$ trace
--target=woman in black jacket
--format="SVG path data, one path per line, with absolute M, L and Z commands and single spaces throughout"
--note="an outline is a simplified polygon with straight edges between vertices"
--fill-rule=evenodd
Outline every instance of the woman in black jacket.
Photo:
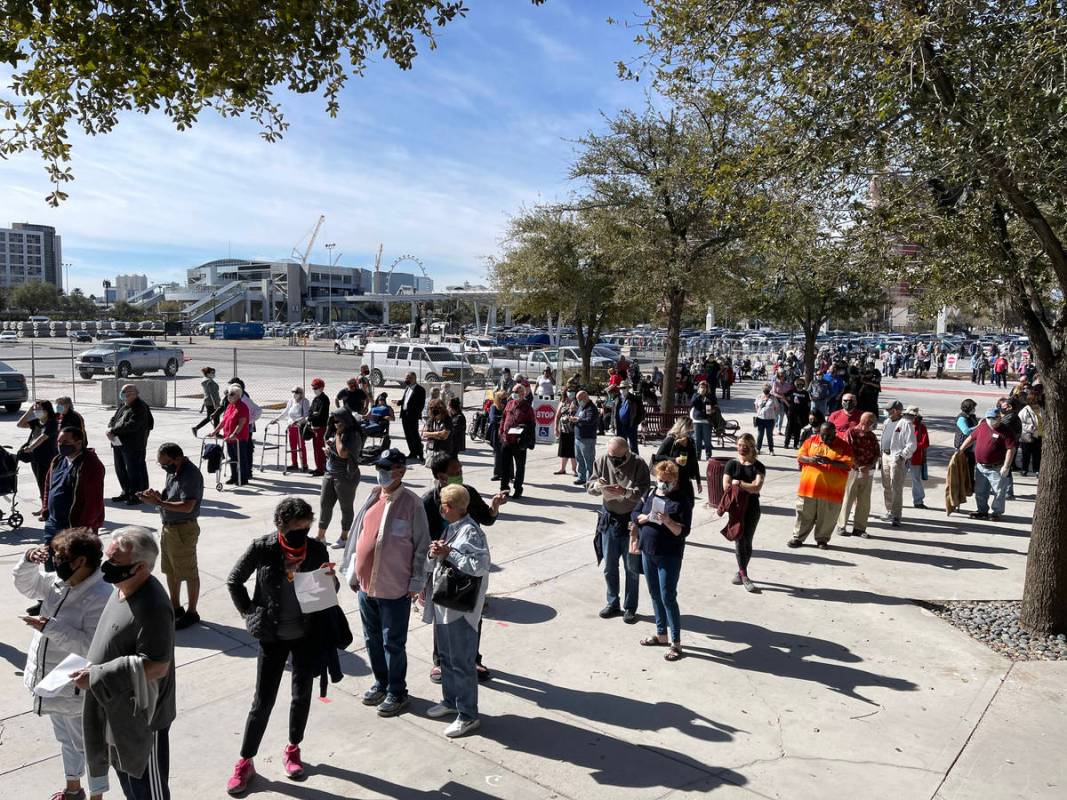
M 232 601 L 244 619 L 248 632 L 259 641 L 255 695 L 247 719 L 239 758 L 226 789 L 231 795 L 243 792 L 256 774 L 253 763 L 268 722 L 287 663 L 292 658 L 292 695 L 289 720 L 289 743 L 283 752 L 283 766 L 289 778 L 298 778 L 304 773 L 299 746 L 303 738 L 311 703 L 314 679 L 322 670 L 322 643 L 317 635 L 317 617 L 327 612 L 303 614 L 296 596 L 293 575 L 317 570 L 329 561 L 325 544 L 308 536 L 314 517 L 311 506 L 302 499 L 289 497 L 281 501 L 274 511 L 275 531 L 253 541 L 234 567 L 227 582 Z M 255 573 L 254 593 L 250 598 L 245 583 Z
M 696 494 L 701 494 L 701 477 L 697 452 L 693 436 L 693 423 L 689 418 L 683 417 L 677 420 L 653 457 L 652 466 L 663 460 L 672 460 L 678 464 L 680 474 L 678 490 L 685 494 L 691 503 L 695 502 L 693 480 L 696 484 Z
M 312 439 L 315 468 L 313 476 L 320 477 L 325 474 L 325 435 L 329 423 L 330 407 L 330 401 L 324 390 L 325 386 L 323 379 L 316 377 L 310 383 L 313 393 L 307 423 L 311 426 L 313 435 Z

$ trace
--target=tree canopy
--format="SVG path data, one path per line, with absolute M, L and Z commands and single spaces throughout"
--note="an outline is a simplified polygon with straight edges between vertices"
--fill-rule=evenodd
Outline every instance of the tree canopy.
M 56 286 L 50 283 L 36 282 L 29 282 L 13 287 L 8 296 L 8 303 L 11 307 L 23 309 L 30 315 L 35 315 L 44 310 L 51 310 L 57 307 L 59 298 Z

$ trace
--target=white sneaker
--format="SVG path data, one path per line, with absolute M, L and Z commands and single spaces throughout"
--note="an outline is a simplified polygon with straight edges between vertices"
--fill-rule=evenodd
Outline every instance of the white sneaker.
M 440 719 L 457 713 L 457 709 L 448 706 L 442 703 L 431 706 L 426 712 L 427 717 L 434 719 Z
M 461 720 L 457 718 L 445 729 L 444 735 L 449 738 L 457 738 L 465 735 L 480 727 L 480 719 L 465 720 Z
M 340 538 L 332 544 L 330 549 L 345 549 L 347 545 L 347 540 Z

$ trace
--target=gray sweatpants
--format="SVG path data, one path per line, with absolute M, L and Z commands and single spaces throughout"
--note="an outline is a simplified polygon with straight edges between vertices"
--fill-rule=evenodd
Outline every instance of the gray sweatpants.
M 323 530 L 328 529 L 333 516 L 334 503 L 339 503 L 341 508 L 341 522 L 342 534 L 346 535 L 353 522 L 355 495 L 359 480 L 359 474 L 341 476 L 328 474 L 323 476 L 320 498 L 320 509 L 318 523 L 318 527 Z

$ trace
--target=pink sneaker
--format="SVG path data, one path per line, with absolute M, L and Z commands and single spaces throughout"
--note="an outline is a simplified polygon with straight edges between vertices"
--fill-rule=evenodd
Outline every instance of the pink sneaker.
M 283 752 L 283 765 L 287 776 L 291 779 L 301 778 L 304 774 L 304 768 L 301 759 L 300 749 L 299 746 L 288 744 Z
M 256 774 L 253 763 L 251 759 L 242 758 L 238 760 L 235 766 L 234 772 L 227 784 L 227 792 L 232 796 L 236 796 L 246 791 L 252 779 Z

